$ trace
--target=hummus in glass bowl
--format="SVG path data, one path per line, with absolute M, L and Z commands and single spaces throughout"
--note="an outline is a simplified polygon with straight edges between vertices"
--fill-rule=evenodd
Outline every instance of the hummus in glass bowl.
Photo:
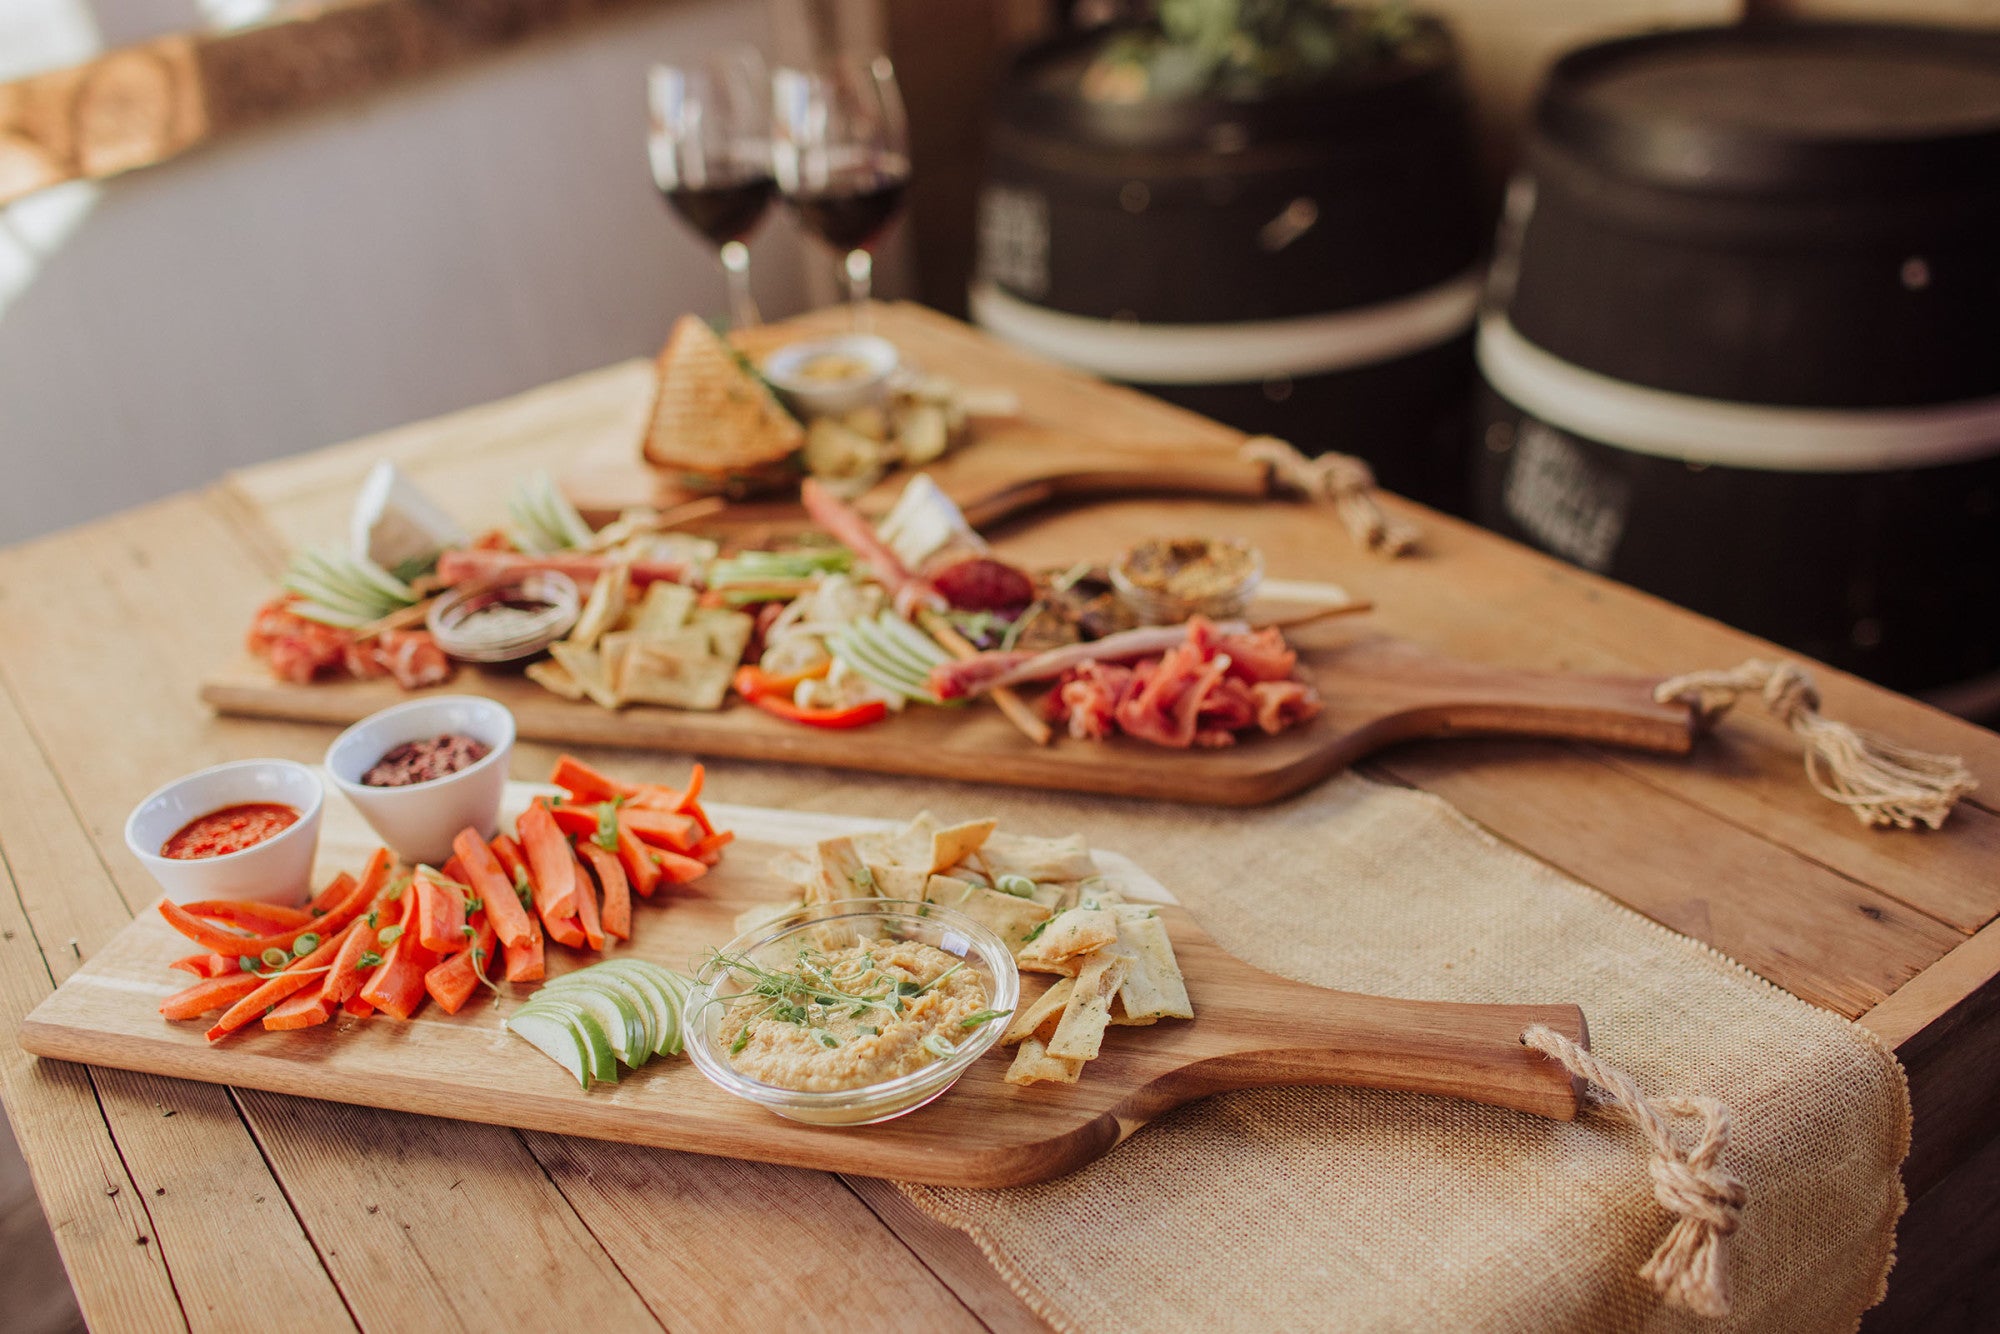
M 686 1021 L 687 1049 L 696 1067 L 716 1085 L 791 1119 L 830 1125 L 865 1125 L 905 1114 L 941 1095 L 1000 1038 L 1019 997 L 1019 977 L 1010 953 L 998 936 L 969 917 L 933 904 L 873 899 L 807 906 L 739 937 L 713 954 L 699 976 Z

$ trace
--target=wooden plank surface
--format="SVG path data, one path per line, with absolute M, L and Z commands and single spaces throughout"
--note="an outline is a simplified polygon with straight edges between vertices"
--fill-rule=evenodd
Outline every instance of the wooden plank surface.
M 531 469 L 629 457 L 645 412 L 646 366 L 632 362 L 507 401 L 236 476 L 221 492 L 148 508 L 0 555 L 0 671 L 23 730 L 0 748 L 0 773 L 21 798 L 0 804 L 0 843 L 21 894 L 0 894 L 0 942 L 9 1014 L 20 1015 L 51 986 L 83 908 L 102 913 L 107 930 L 78 940 L 85 958 L 151 889 L 119 841 L 124 812 L 154 784 L 201 763 L 253 753 L 317 759 L 329 734 L 316 726 L 212 720 L 193 700 L 201 673 L 228 659 L 286 544 L 338 535 L 356 483 L 374 458 L 391 453 L 470 521 L 497 520 L 512 479 Z M 1746 705 L 1684 761 L 1550 745 L 1519 747 L 1489 759 L 1482 821 L 1499 836 L 1552 857 L 1577 833 L 1559 800 L 1578 783 L 1577 756 L 1635 779 L 1621 825 L 1683 829 L 1675 854 L 1685 879 L 1752 895 L 1757 875 L 1742 863 L 1742 834 L 1831 876 L 1786 872 L 1801 918 L 1739 926 L 1764 936 L 1766 977 L 1858 1004 L 1929 948 L 1927 930 L 1883 929 L 1857 906 L 1886 900 L 1951 931 L 1924 970 L 1861 1016 L 1909 1060 L 1919 1153 L 1911 1165 L 1945 1182 L 1990 1131 L 1999 1092 L 1979 1054 L 2000 1030 L 1993 979 L 2000 966 L 1990 922 L 2000 899 L 1991 797 L 2000 790 L 2000 740 L 1920 704 L 1818 668 L 1830 714 L 1966 758 L 1987 786 L 1939 834 L 1869 833 L 1802 784 L 1796 743 Z M 1168 532 L 1239 528 L 1265 549 L 1275 577 L 1331 581 L 1376 601 L 1384 630 L 1458 657 L 1530 668 L 1658 675 L 1775 652 L 1768 645 L 1449 520 L 1396 504 L 1428 530 L 1422 556 L 1389 564 L 1360 556 L 1323 516 L 1289 508 L 1143 500 L 1042 514 L 998 531 L 1010 555 L 1049 562 Z M 223 1262 L 197 1233 L 159 1235 L 138 1208 L 108 1107 L 78 1067 L 30 1061 L 8 1040 L 0 1085 L 87 1314 L 99 1328 L 155 1328 L 213 1319 L 179 1309 L 177 1283 L 218 1280 Z M 1221 428 L 992 346 L 950 323 L 895 309 L 883 326 L 968 384 L 1016 384 L 1036 393 L 1036 412 L 1127 438 L 1226 440 Z M 843 1220 L 853 1231 L 836 1251 L 809 1227 L 769 1255 L 771 1290 L 808 1293 L 816 1275 L 856 1248 L 902 1248 L 923 1261 L 934 1306 L 1006 1327 L 993 1313 L 1023 1307 L 970 1249 L 885 1207 Z M 185 1172 L 228 1156 L 259 1117 L 262 1137 L 300 1135 L 248 1099 L 234 1128 L 202 1121 L 169 1147 Z M 299 1235 L 313 1240 L 351 1203 L 333 1171 L 294 1178 L 291 1156 L 278 1157 Z M 596 1233 L 592 1210 L 538 1155 L 533 1171 L 552 1183 L 537 1208 L 571 1209 Z M 90 854 L 53 861 L 59 879 L 20 880 L 18 862 L 43 841 Z M 1643 897 L 1630 864 L 1610 859 L 1586 879 L 1621 902 Z M 1810 942 L 1828 912 L 1870 926 L 1815 953 Z M 615 1256 L 640 1297 L 683 1278 L 665 1265 L 643 1276 Z M 1924 1282 L 1929 1250 L 1905 1246 L 1894 1283 Z M 397 1324 L 459 1324 L 448 1295 Z M 44 980 L 25 989 L 16 942 L 30 941 Z M 680 760 L 606 757 L 607 764 L 644 763 L 665 777 Z M 703 1173 L 718 1159 L 670 1158 L 675 1173 Z M 524 745 L 520 772 L 547 765 L 548 752 Z M 530 1237 L 498 1217 L 502 1250 Z M 1752 948 L 1750 935 L 1709 942 L 1740 956 Z M 357 1131 L 338 1153 L 360 1157 L 368 1134 Z M 332 1285 L 320 1267 L 296 1280 Z M 648 1298 L 652 1318 L 675 1318 Z

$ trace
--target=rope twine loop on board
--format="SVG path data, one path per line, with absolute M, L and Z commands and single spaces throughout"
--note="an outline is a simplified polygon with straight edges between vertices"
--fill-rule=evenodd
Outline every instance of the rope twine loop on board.
M 1523 1044 L 1555 1060 L 1592 1087 L 1592 1100 L 1618 1113 L 1638 1130 L 1652 1150 L 1648 1165 L 1656 1199 L 1677 1220 L 1640 1273 L 1668 1303 L 1709 1319 L 1729 1315 L 1731 1302 L 1725 1238 L 1737 1229 L 1747 1197 L 1745 1187 L 1721 1163 L 1730 1138 L 1730 1113 L 1723 1103 L 1708 1097 L 1646 1097 L 1630 1076 L 1598 1059 L 1591 1052 L 1545 1026 L 1533 1025 L 1522 1034 Z M 1675 1116 L 1699 1118 L 1701 1129 L 1692 1148 L 1683 1148 L 1668 1119 Z
M 1698 727 L 1711 727 L 1742 694 L 1760 694 L 1768 710 L 1804 742 L 1804 765 L 1809 781 L 1820 794 L 1851 809 L 1864 825 L 1939 828 L 1957 802 L 1976 788 L 1976 780 L 1959 757 L 1925 752 L 1827 718 L 1819 712 L 1821 699 L 1809 673 L 1795 662 L 1752 659 L 1732 669 L 1699 671 L 1670 678 L 1654 689 L 1657 702 L 1686 701 L 1694 711 Z
M 1401 556 L 1413 550 L 1421 534 L 1414 525 L 1385 513 L 1374 498 L 1375 478 L 1367 463 L 1353 456 L 1333 452 L 1309 459 L 1290 443 L 1272 436 L 1256 436 L 1244 441 L 1239 454 L 1246 460 L 1265 465 L 1274 483 L 1311 499 L 1324 499 L 1331 502 L 1348 534 L 1364 551 L 1389 557 Z

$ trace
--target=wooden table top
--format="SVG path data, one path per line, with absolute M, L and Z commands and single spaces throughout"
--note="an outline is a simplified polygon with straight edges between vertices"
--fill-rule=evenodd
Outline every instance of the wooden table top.
M 969 1240 L 920 1216 L 887 1184 L 388 1113 L 28 1058 L 12 1040 L 20 1018 L 157 893 L 121 842 L 124 815 L 153 786 L 199 766 L 253 754 L 318 759 L 327 728 L 213 718 L 195 697 L 199 678 L 231 659 L 289 544 L 341 532 L 357 481 L 376 458 L 391 457 L 467 519 L 499 518 L 506 489 L 524 472 L 615 460 L 636 448 L 651 372 L 635 360 L 489 405 L 274 464 L 0 554 L 0 1015 L 0 1091 L 92 1327 L 561 1327 L 586 1314 L 595 1327 L 735 1328 L 797 1321 L 806 1292 L 852 1328 L 1039 1329 Z M 2000 1097 L 2000 816 L 1975 796 L 1938 833 L 1872 832 L 1809 789 L 1791 736 L 1746 704 L 1686 760 L 1638 756 L 1567 743 L 1433 742 L 1387 753 L 1369 772 L 1438 793 L 1496 834 L 1665 925 L 1709 943 L 1785 989 L 1870 1027 L 1899 1051 L 1910 1076 L 1917 1131 L 1905 1177 L 1914 1200 L 1984 1153 Z M 1522 667 L 1664 674 L 1777 653 L 1769 645 L 1458 522 L 1391 500 L 1426 528 L 1423 555 L 1391 563 L 1359 554 L 1323 510 L 1181 500 L 1126 500 L 1042 516 L 994 534 L 1004 550 L 1033 562 L 1211 524 L 1253 529 L 1274 577 L 1330 580 L 1377 601 L 1382 629 L 1460 657 Z M 927 311 L 884 308 L 880 329 L 962 383 L 1016 386 L 1030 412 L 1119 438 L 1213 440 L 1234 434 L 1154 401 L 1030 360 Z M 2000 737 L 1829 669 L 1817 670 L 1829 714 L 1968 761 L 1989 803 L 2000 790 Z M 623 754 L 605 762 L 673 773 L 683 760 Z M 552 752 L 524 744 L 516 776 L 545 773 Z M 865 1284 L 849 1271 L 856 1252 L 876 1266 Z

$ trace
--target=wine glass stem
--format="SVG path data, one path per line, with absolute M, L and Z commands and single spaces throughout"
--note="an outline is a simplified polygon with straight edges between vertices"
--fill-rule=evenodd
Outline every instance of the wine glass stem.
M 752 296 L 749 281 L 749 253 L 746 245 L 739 241 L 731 240 L 720 247 L 719 255 L 727 283 L 732 327 L 739 330 L 761 324 L 760 314 Z
M 855 249 L 847 253 L 844 264 L 855 328 L 862 332 L 871 331 L 872 323 L 869 304 L 872 291 L 872 256 L 866 249 Z

